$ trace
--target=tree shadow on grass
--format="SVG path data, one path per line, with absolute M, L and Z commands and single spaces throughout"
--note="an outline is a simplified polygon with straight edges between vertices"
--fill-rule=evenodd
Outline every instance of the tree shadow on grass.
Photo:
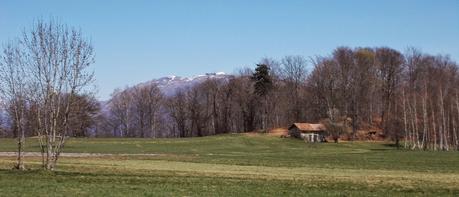
M 399 146 L 397 148 L 397 145 L 393 143 L 386 143 L 382 144 L 383 148 L 372 148 L 369 150 L 374 151 L 389 151 L 400 150 L 404 150 L 403 147 Z

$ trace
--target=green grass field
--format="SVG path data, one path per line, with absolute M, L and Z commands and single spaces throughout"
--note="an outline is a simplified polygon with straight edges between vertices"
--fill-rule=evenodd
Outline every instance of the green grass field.
M 69 139 L 64 151 L 70 153 L 157 154 L 152 156 L 142 155 L 118 155 L 91 157 L 66 157 L 61 159 L 57 170 L 53 172 L 40 171 L 40 157 L 27 157 L 26 165 L 30 170 L 23 172 L 10 170 L 14 163 L 14 157 L 0 157 L 0 196 L 160 196 L 459 196 L 459 152 L 430 152 L 399 150 L 387 143 L 356 142 L 313 144 L 306 144 L 300 140 L 280 138 L 261 135 L 251 136 L 238 134 L 196 138 L 174 139 Z M 0 152 L 15 151 L 14 139 L 0 139 Z M 32 139 L 28 139 L 27 151 L 38 151 L 37 143 Z

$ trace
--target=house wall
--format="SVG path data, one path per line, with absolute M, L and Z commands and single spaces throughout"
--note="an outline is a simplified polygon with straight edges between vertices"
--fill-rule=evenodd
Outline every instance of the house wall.
M 323 142 L 323 134 L 319 133 L 301 133 L 301 138 L 308 142 Z
M 309 138 L 305 137 L 307 136 L 311 134 L 312 134 L 316 135 L 316 139 L 315 137 L 314 142 L 322 142 L 324 137 L 324 133 L 323 132 L 311 133 L 301 133 L 298 128 L 295 127 L 290 129 L 289 130 L 288 132 L 291 137 L 293 137 L 308 140 L 306 141 L 310 141 Z M 308 139 L 305 139 L 306 138 Z

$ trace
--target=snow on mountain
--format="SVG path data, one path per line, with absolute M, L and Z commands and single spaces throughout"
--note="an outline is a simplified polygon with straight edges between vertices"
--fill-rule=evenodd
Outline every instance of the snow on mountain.
M 218 79 L 225 80 L 230 78 L 233 76 L 222 72 L 217 72 L 215 73 L 207 73 L 203 75 L 198 75 L 191 77 L 182 77 L 173 75 L 156 79 L 154 79 L 150 81 L 138 84 L 137 86 L 147 85 L 148 84 L 155 83 L 167 97 L 175 94 L 177 90 L 194 86 L 195 85 L 203 82 L 208 79 L 215 79 L 220 80 Z
M 169 96 L 173 96 L 179 89 L 183 89 L 188 88 L 201 83 L 208 79 L 227 80 L 233 77 L 233 75 L 230 75 L 223 72 L 218 72 L 216 73 L 207 73 L 203 75 L 198 75 L 191 77 L 183 77 L 172 75 L 165 77 L 160 78 L 141 83 L 129 88 L 130 89 L 135 87 L 139 87 L 150 84 L 155 83 L 158 87 L 163 93 L 164 95 Z M 109 106 L 109 101 L 100 101 L 101 107 L 102 108 L 101 113 L 106 114 L 108 113 Z

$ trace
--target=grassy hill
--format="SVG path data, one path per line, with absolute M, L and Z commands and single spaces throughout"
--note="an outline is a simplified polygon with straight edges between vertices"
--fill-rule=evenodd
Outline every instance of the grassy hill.
M 197 138 L 169 139 L 70 139 L 64 152 L 85 153 L 111 153 L 116 155 L 93 157 L 66 157 L 61 159 L 57 170 L 51 173 L 34 170 L 23 172 L 9 170 L 14 162 L 14 157 L 0 157 L 0 194 L 9 196 L 19 194 L 48 196 L 47 189 L 51 190 L 53 195 L 88 196 L 98 195 L 123 196 L 129 195 L 138 196 L 148 195 L 161 196 L 237 196 L 302 196 L 306 195 L 333 196 L 417 196 L 421 195 L 432 196 L 459 196 L 459 152 L 429 152 L 398 150 L 386 143 L 358 142 L 314 144 L 306 144 L 300 140 L 259 135 L 234 134 Z M 15 144 L 13 139 L 0 139 L 0 151 L 15 151 Z M 40 157 L 27 158 L 27 168 L 39 169 Z M 37 143 L 32 139 L 28 139 L 27 151 L 38 151 Z M 141 154 L 152 153 L 156 155 L 117 155 L 117 154 Z M 22 189 L 21 184 L 27 185 Z

